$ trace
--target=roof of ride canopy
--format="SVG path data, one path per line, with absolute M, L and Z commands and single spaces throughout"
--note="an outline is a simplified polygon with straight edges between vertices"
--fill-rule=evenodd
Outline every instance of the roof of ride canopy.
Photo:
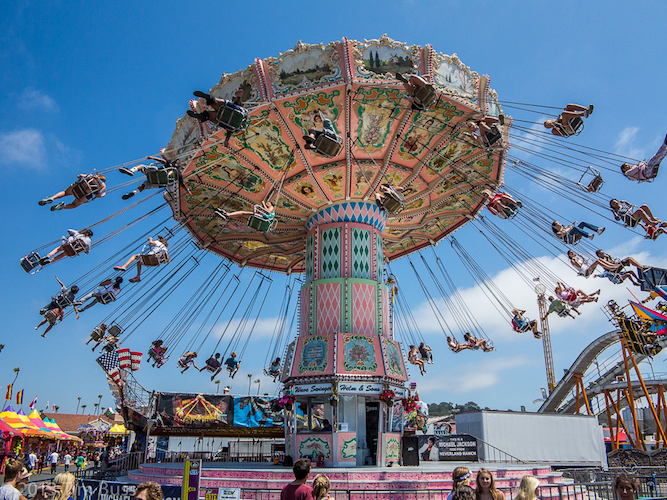
M 243 100 L 250 113 L 248 130 L 233 135 L 228 148 L 223 145 L 226 131 L 208 123 L 202 128 L 196 119 L 185 116 L 179 119 L 168 151 L 187 160 L 183 174 L 191 193 L 183 191 L 171 203 L 174 214 L 202 246 L 241 265 L 287 272 L 301 272 L 304 267 L 307 220 L 320 210 L 347 201 L 373 201 L 377 186 L 388 179 L 405 188 L 406 208 L 396 216 L 390 216 L 382 235 L 385 255 L 390 261 L 434 243 L 459 228 L 483 207 L 481 191 L 485 185 L 501 185 L 510 123 L 506 118 L 503 146 L 492 151 L 480 146 L 464 128 L 471 117 L 498 116 L 500 110 L 496 93 L 489 88 L 489 78 L 473 72 L 456 57 L 435 52 L 431 46 L 406 45 L 384 36 L 377 40 L 346 40 L 316 45 L 300 43 L 276 58 L 257 59 L 247 69 L 226 75 L 210 91 L 213 96 L 230 99 L 239 87 L 244 90 Z M 313 118 L 318 112 L 330 119 L 345 142 L 338 157 L 328 158 L 304 148 L 302 136 L 313 126 Z M 214 209 L 221 207 L 229 211 L 250 210 L 264 199 L 276 202 L 277 228 L 264 234 L 241 223 L 216 217 Z M 424 74 L 438 88 L 439 100 L 432 108 L 421 112 L 413 111 L 395 72 Z

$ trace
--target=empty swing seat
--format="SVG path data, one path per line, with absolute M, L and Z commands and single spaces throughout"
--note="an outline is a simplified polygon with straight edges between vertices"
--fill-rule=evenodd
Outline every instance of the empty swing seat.
M 436 99 L 437 95 L 435 89 L 432 85 L 428 84 L 424 86 L 416 87 L 413 91 L 413 100 L 416 105 L 422 109 L 427 107 Z
M 116 326 L 115 324 L 110 327 L 109 328 L 107 332 L 110 335 L 116 337 L 120 336 L 120 335 L 122 332 L 121 328 L 117 325 Z
M 592 167 L 589 166 L 584 172 L 581 177 L 578 183 L 577 183 L 581 188 L 590 193 L 594 193 L 599 192 L 604 183 L 603 179 L 600 172 Z M 591 177 L 587 184 L 585 181 L 585 179 Z
M 178 172 L 176 168 L 162 168 L 147 170 L 145 173 L 148 182 L 151 188 L 165 188 L 175 184 L 178 180 Z
M 339 137 L 330 135 L 326 133 L 321 133 L 316 139 L 313 145 L 314 145 L 316 152 L 330 158 L 332 158 L 338 155 L 342 147 L 342 142 Z
M 245 128 L 247 124 L 248 117 L 248 113 L 246 109 L 231 102 L 227 101 L 224 106 L 221 106 L 216 113 L 216 118 L 219 125 L 232 132 L 236 132 Z
M 100 187 L 96 179 L 92 176 L 86 176 L 78 181 L 72 185 L 72 195 L 78 200 L 84 199 L 91 200 L 96 196 L 100 188 Z
M 62 247 L 63 252 L 69 257 L 74 257 L 86 251 L 86 246 L 84 242 L 80 239 L 75 239 L 63 244 Z
M 402 194 L 398 193 L 392 186 L 390 189 L 390 193 L 386 193 L 382 201 L 382 207 L 388 214 L 394 215 L 400 212 L 404 209 L 404 204 L 405 200 Z
M 41 269 L 40 262 L 41 258 L 38 253 L 34 252 L 30 252 L 27 256 L 23 257 L 20 261 L 21 266 L 24 270 L 30 274 L 34 274 Z

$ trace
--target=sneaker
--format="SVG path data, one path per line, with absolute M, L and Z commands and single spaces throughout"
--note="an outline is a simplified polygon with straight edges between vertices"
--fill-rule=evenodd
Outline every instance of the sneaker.
M 585 112 L 585 117 L 589 117 L 593 112 L 594 108 L 594 105 L 592 104 L 590 104 L 588 108 Z
M 214 211 L 215 215 L 216 215 L 222 219 L 225 220 L 229 219 L 226 211 L 222 209 L 218 209 Z
M 114 270 L 123 272 L 126 271 L 126 267 L 124 266 L 114 266 L 113 268 Z
M 33 328 L 36 330 L 38 330 L 39 327 L 37 326 Z
M 593 240 L 594 236 L 594 234 L 590 234 L 586 236 L 588 239 Z
M 135 195 L 135 192 L 134 191 L 127 193 L 123 195 L 122 194 L 122 199 L 125 200 L 127 200 L 131 198 Z
M 205 99 L 206 103 L 209 105 L 211 105 L 215 103 L 215 99 L 209 94 L 207 94 L 201 91 L 194 91 L 193 94 L 194 96 L 199 97 Z
M 47 309 L 40 309 L 39 313 L 40 315 L 44 315 L 46 313 Z
M 134 278 L 130 278 L 129 281 L 131 283 L 135 283 L 140 282 L 141 278 L 139 277 L 132 277 Z
M 61 202 L 55 205 L 50 208 L 51 211 L 58 211 L 64 209 L 65 205 L 65 203 L 63 202 Z
M 401 74 L 397 72 L 396 74 L 395 72 L 396 79 L 397 79 L 402 82 L 407 83 L 408 83 L 408 80 Z
M 312 143 L 307 143 L 304 147 L 304 149 L 313 150 L 317 149 L 316 148 Z
M 306 143 L 312 143 L 316 140 L 309 135 L 304 135 L 302 136 Z
M 603 234 L 606 228 L 604 227 L 597 229 L 597 234 L 599 235 Z
M 119 172 L 127 175 L 132 176 L 134 175 L 134 172 L 130 169 L 122 167 L 123 168 L 119 168 Z
M 49 204 L 53 202 L 53 199 L 51 198 L 47 198 L 40 200 L 38 203 L 38 205 L 43 206 L 47 204 Z
M 76 301 L 72 303 L 73 306 L 77 306 L 77 307 L 82 305 L 84 303 L 81 301 Z
M 43 266 L 50 263 L 50 259 L 48 257 L 44 257 L 39 260 L 39 265 L 42 266 Z

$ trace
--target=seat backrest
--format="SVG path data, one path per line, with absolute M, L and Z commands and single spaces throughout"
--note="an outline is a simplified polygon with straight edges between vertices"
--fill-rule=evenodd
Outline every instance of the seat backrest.
M 250 227 L 261 232 L 267 232 L 271 227 L 272 221 L 254 215 L 250 215 L 246 224 Z
M 72 187 L 72 194 L 76 199 L 80 199 L 84 198 L 93 193 L 97 185 L 90 182 L 92 178 L 90 177 L 85 177 L 76 182 Z
M 111 292 L 106 292 L 98 296 L 98 301 L 102 303 L 103 304 L 107 304 L 112 302 L 116 300 L 116 299 L 115 295 Z
M 217 112 L 216 117 L 220 125 L 227 130 L 237 131 L 245 127 L 247 120 L 247 112 L 245 113 L 234 107 L 231 103 L 227 102 L 225 106 L 221 106 Z
M 416 87 L 413 92 L 413 96 L 420 104 L 424 106 L 428 106 L 432 103 L 436 96 L 435 88 L 431 85 L 425 85 L 427 86 Z
M 113 325 L 108 329 L 107 333 L 112 336 L 117 337 L 122 333 L 122 332 L 121 328 L 117 325 Z
M 157 188 L 163 188 L 175 183 L 178 179 L 178 174 L 175 168 L 167 168 L 163 169 L 150 170 L 145 173 L 148 182 L 152 187 Z
M 314 146 L 317 152 L 325 156 L 330 157 L 334 157 L 338 155 L 342 147 L 342 143 L 337 139 L 326 134 L 322 133 L 317 138 L 314 143 Z

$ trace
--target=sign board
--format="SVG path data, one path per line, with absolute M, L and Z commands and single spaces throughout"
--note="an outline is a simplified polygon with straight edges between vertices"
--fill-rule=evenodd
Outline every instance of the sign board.
M 349 423 L 338 423 L 338 431 L 341 432 L 348 432 Z
M 478 461 L 477 448 L 477 438 L 466 434 L 452 434 L 450 435 L 422 435 L 418 436 L 419 456 L 421 461 Z
M 77 493 L 77 500 L 133 500 L 137 483 L 124 483 L 107 481 L 85 480 L 78 480 L 76 489 Z M 181 497 L 181 486 L 161 486 L 164 496 L 164 500 L 179 500 Z
M 201 459 L 187 459 L 184 463 L 183 473 L 182 494 L 181 500 L 199 500 L 199 491 L 201 467 L 202 463 Z
M 148 436 L 146 442 L 146 454 L 147 458 L 156 458 L 157 440 L 157 436 Z
M 206 500 L 240 500 L 240 488 L 206 488 L 204 498 Z
M 375 394 L 379 395 L 383 390 L 383 384 L 374 384 L 352 383 L 339 383 L 338 388 L 339 394 L 356 394 L 360 395 L 367 394 Z
M 329 382 L 324 384 L 317 384 L 299 385 L 293 386 L 293 395 L 306 395 L 321 394 L 325 394 L 329 395 L 332 391 L 332 386 Z

